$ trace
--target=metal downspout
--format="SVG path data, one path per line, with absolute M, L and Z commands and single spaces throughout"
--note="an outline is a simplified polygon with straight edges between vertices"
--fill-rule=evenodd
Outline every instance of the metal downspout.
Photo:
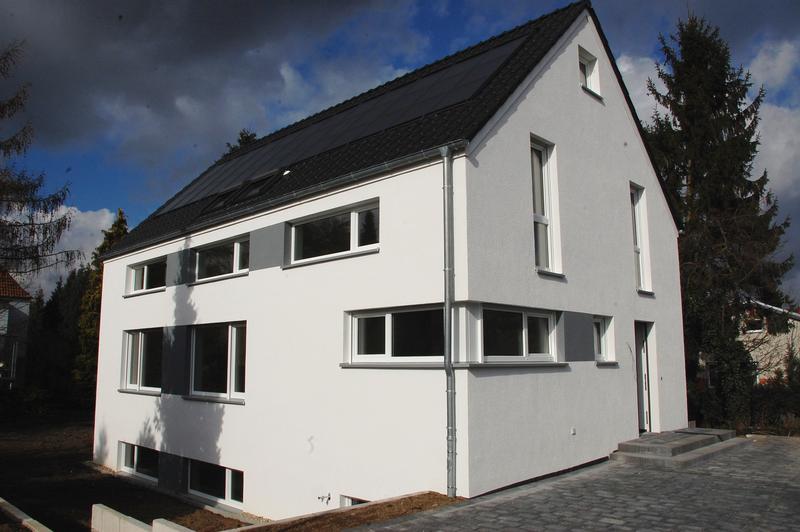
M 444 230 L 444 366 L 446 377 L 447 444 L 447 496 L 456 497 L 456 453 L 455 380 L 453 365 L 452 338 L 454 287 L 454 231 L 453 198 L 452 153 L 450 146 L 446 146 L 440 149 L 443 161 L 443 196 Z

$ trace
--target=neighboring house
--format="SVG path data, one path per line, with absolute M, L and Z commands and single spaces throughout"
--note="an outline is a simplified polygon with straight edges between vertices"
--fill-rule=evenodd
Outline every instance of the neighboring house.
M 644 143 L 637 116 L 589 2 L 571 5 L 415 71 L 276 132 L 221 159 L 151 215 L 105 256 L 94 450 L 95 462 L 157 482 L 159 486 L 274 519 L 422 490 L 447 491 L 448 410 L 455 432 L 456 494 L 469 497 L 606 457 L 641 431 L 663 431 L 687 426 L 683 344 L 676 224 Z M 445 368 L 452 347 L 455 411 L 447 409 Z
M 777 369 L 786 375 L 787 355 L 791 350 L 796 356 L 800 356 L 800 313 L 766 304 L 756 300 L 752 300 L 743 323 L 742 332 L 739 338 L 751 354 L 757 365 L 757 383 L 763 384 L 776 374 Z M 783 315 L 788 321 L 788 331 L 769 334 L 767 325 L 772 316 Z
M 31 297 L 16 281 L 8 272 L 0 271 L 0 389 L 11 389 L 19 386 L 24 383 L 27 331 Z

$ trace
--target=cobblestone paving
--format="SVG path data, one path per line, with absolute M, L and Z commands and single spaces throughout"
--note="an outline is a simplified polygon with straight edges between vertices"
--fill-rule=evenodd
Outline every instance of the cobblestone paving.
M 396 520 L 369 530 L 423 531 L 448 530 L 643 530 L 653 531 L 676 530 L 800 530 L 800 439 L 758 436 L 691 469 L 680 471 L 656 471 L 616 462 L 608 462 L 569 474 L 475 499 L 454 507 L 426 512 Z

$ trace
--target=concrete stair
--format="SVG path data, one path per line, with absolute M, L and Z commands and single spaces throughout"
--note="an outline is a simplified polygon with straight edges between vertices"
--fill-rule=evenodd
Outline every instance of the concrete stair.
M 617 451 L 610 456 L 612 460 L 639 465 L 644 467 L 660 469 L 680 469 L 687 468 L 706 460 L 718 454 L 734 448 L 747 441 L 743 438 L 735 438 L 735 432 L 731 430 L 696 428 L 689 428 L 670 432 L 643 434 L 640 438 L 621 443 Z

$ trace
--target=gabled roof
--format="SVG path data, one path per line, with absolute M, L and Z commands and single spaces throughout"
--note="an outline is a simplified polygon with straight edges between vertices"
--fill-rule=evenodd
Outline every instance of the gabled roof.
M 17 299 L 31 299 L 31 297 L 17 282 L 8 272 L 0 270 L 0 298 Z
M 591 10 L 589 0 L 581 0 L 407 74 L 273 133 L 220 159 L 135 228 L 103 258 L 109 258 L 242 216 L 246 213 L 293 201 L 324 189 L 341 186 L 343 176 L 455 142 L 472 139 L 585 9 Z

